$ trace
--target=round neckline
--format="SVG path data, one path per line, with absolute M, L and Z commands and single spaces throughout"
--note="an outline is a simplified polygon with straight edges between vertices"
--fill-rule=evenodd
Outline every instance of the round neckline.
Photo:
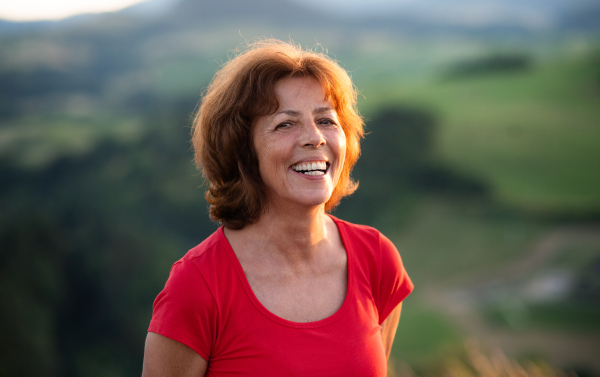
M 354 280 L 353 267 L 354 262 L 353 253 L 346 240 L 345 230 L 340 227 L 340 223 L 338 219 L 330 215 L 328 215 L 334 222 L 337 228 L 345 250 L 347 259 L 347 284 L 346 295 L 342 304 L 335 313 L 325 318 L 316 321 L 306 322 L 296 322 L 281 317 L 268 310 L 258 299 L 254 293 L 249 283 L 241 265 L 229 241 L 224 234 L 223 226 L 219 227 L 219 232 L 226 245 L 225 249 L 228 256 L 248 297 L 257 310 L 267 318 L 284 326 L 295 328 L 316 328 L 326 326 L 338 320 L 344 313 L 350 305 L 351 298 L 354 293 L 353 285 Z

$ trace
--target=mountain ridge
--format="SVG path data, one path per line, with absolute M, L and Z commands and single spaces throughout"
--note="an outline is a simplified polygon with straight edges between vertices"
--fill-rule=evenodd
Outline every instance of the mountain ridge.
M 126 18 L 133 24 L 144 24 L 175 29 L 195 28 L 203 25 L 217 28 L 224 23 L 237 22 L 247 24 L 251 23 L 262 26 L 316 28 L 328 29 L 333 28 L 353 30 L 385 29 L 406 34 L 430 34 L 447 33 L 493 35 L 500 33 L 535 34 L 542 32 L 598 32 L 600 28 L 600 4 L 589 0 L 579 0 L 568 2 L 562 0 L 521 2 L 510 1 L 500 2 L 493 0 L 477 3 L 467 0 L 451 4 L 437 0 L 416 3 L 410 1 L 398 2 L 396 6 L 389 6 L 387 12 L 373 10 L 356 13 L 356 2 L 349 1 L 345 7 L 334 8 L 337 0 L 322 1 L 276 0 L 256 0 L 252 2 L 241 0 L 224 0 L 217 2 L 202 0 L 151 0 L 113 13 L 91 14 L 80 15 L 57 21 L 15 22 L 0 20 L 0 35 L 12 35 L 27 32 L 42 32 L 48 29 L 77 28 L 78 20 L 85 20 L 85 24 L 100 22 L 109 18 Z

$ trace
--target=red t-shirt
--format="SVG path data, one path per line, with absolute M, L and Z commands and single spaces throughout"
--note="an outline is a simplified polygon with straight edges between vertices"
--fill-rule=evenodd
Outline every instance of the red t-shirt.
M 267 310 L 254 295 L 237 258 L 221 228 L 175 263 L 165 287 L 155 300 L 153 316 L 148 330 L 181 342 L 190 347 L 208 362 L 207 376 L 386 376 L 386 359 L 380 333 L 381 324 L 395 307 L 413 290 L 413 284 L 405 271 L 398 252 L 392 243 L 375 229 L 346 222 L 332 217 L 337 225 L 347 253 L 348 267 L 348 289 L 342 306 L 331 316 L 315 322 L 299 323 L 280 318 Z

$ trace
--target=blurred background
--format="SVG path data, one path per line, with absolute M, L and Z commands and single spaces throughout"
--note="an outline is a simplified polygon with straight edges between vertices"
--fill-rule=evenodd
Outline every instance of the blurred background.
M 390 374 L 443 375 L 448 361 L 465 359 L 465 342 L 477 341 L 481 348 L 501 351 L 517 363 L 538 362 L 585 377 L 600 376 L 600 2 L 589 0 L 373 0 L 369 2 L 354 0 L 151 0 L 109 13 L 29 16 L 0 9 L 0 77 L 0 376 L 132 376 L 141 374 L 144 341 L 154 299 L 166 282 L 171 264 L 217 228 L 208 218 L 201 175 L 195 170 L 189 137 L 192 114 L 213 73 L 247 41 L 267 37 L 289 40 L 328 53 L 350 72 L 360 92 L 360 110 L 367 120 L 368 133 L 354 175 L 361 183 L 357 193 L 343 201 L 334 215 L 354 222 L 376 226 L 394 241 L 417 288 L 405 303 L 393 351 Z M 42 9 L 30 4 L 29 11 Z

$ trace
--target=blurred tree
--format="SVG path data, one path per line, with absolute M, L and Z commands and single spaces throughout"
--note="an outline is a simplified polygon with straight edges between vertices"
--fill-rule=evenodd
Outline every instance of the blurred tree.
M 380 108 L 367 123 L 367 134 L 362 144 L 361 156 L 355 168 L 353 176 L 360 181 L 360 189 L 350 198 L 345 200 L 336 213 L 345 218 L 361 223 L 375 224 L 379 227 L 385 227 L 390 219 L 395 224 L 406 218 L 410 213 L 415 197 L 425 193 L 439 193 L 451 195 L 483 195 L 486 191 L 486 184 L 455 172 L 437 160 L 434 154 L 436 126 L 436 120 L 432 112 L 422 109 L 396 106 Z
M 151 316 L 152 302 L 166 281 L 171 264 L 215 229 L 208 219 L 202 190 L 198 190 L 199 181 L 194 172 L 186 127 L 170 130 L 170 124 L 187 124 L 187 115 L 179 108 L 190 104 L 167 103 L 163 108 L 149 111 L 146 119 L 147 129 L 138 140 L 106 140 L 98 142 L 88 153 L 80 156 L 64 156 L 35 171 L 13 168 L 7 160 L 0 165 L 0 257 L 0 291 L 5 303 L 0 314 L 0 375 L 25 376 L 135 375 L 140 372 L 145 334 Z
M 496 53 L 492 55 L 471 59 L 466 59 L 453 64 L 445 73 L 443 77 L 447 79 L 460 78 L 498 73 L 512 73 L 530 70 L 533 64 L 532 58 L 528 55 L 523 53 L 514 52 L 512 53 Z

